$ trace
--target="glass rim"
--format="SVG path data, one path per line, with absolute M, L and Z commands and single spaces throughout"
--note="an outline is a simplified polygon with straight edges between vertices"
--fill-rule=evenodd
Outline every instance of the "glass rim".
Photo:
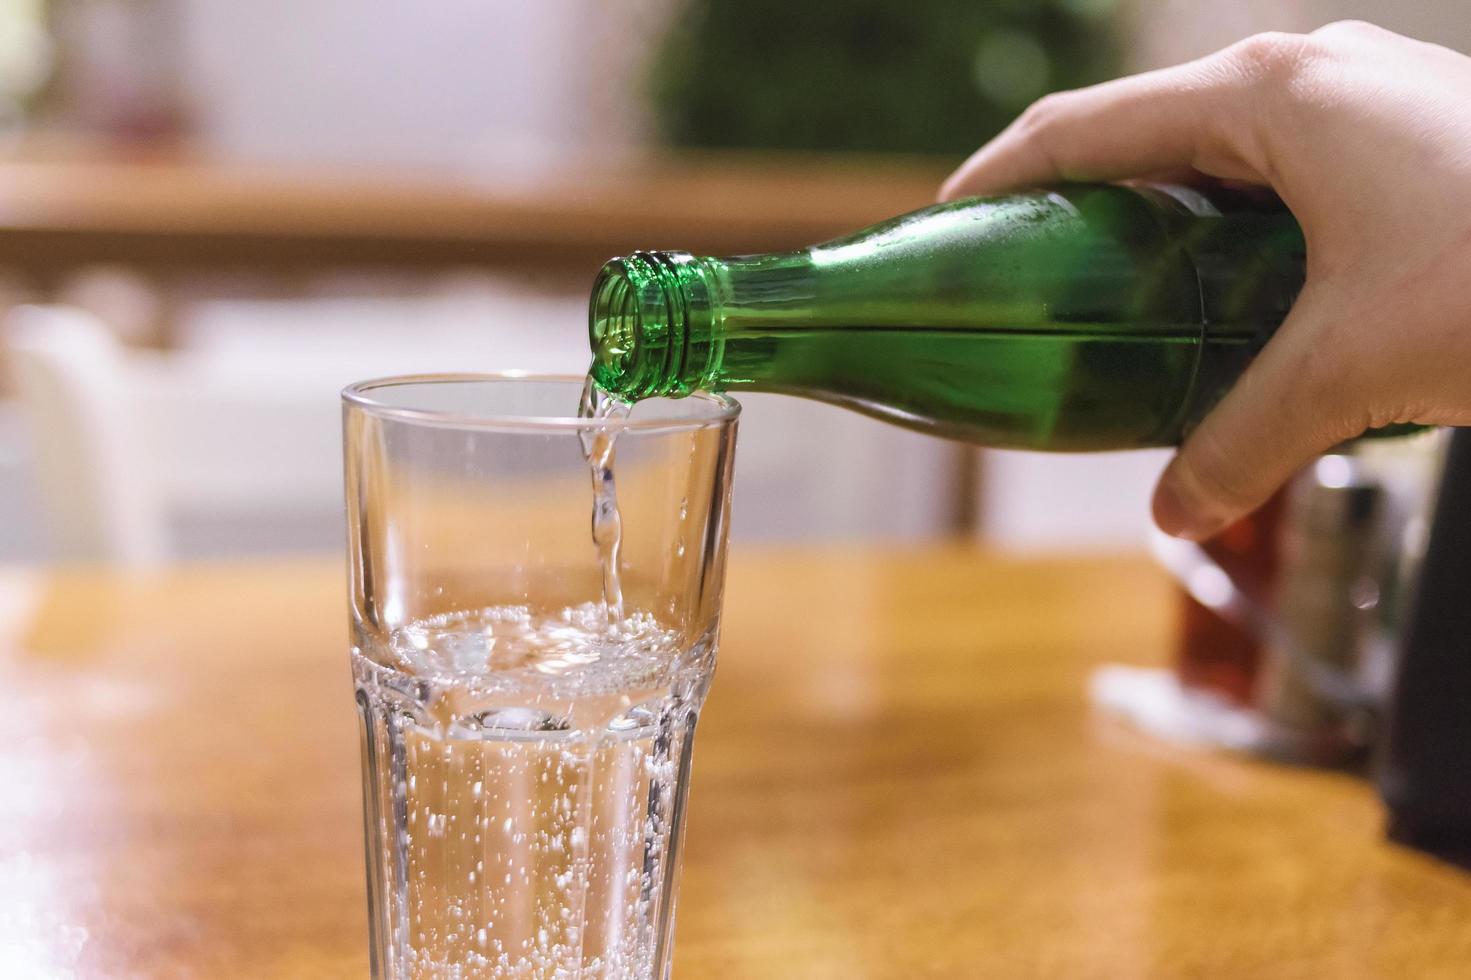
M 585 375 L 507 370 L 498 372 L 465 372 L 425 373 L 377 377 L 352 383 L 342 389 L 340 395 L 344 404 L 376 417 L 418 424 L 460 428 L 519 429 L 538 431 L 573 431 L 592 428 L 620 431 L 684 431 L 731 424 L 740 416 L 741 406 L 735 399 L 720 393 L 697 391 L 685 396 L 714 406 L 715 411 L 707 417 L 691 418 L 652 417 L 640 418 L 580 418 L 572 415 L 553 416 L 499 414 L 476 415 L 444 410 L 417 408 L 389 404 L 371 397 L 371 392 L 383 388 L 438 384 L 534 382 L 565 383 L 579 387 L 587 381 Z

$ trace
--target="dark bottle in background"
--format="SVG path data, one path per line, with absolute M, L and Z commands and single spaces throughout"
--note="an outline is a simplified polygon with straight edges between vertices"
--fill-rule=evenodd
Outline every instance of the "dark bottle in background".
M 1183 686 L 1189 689 L 1213 693 L 1238 706 L 1251 705 L 1263 654 L 1264 638 L 1254 629 L 1202 604 L 1182 588 L 1178 590 L 1179 626 L 1174 670 Z M 1202 548 L 1248 599 L 1260 606 L 1271 606 L 1279 564 L 1278 536 L 1284 504 L 1284 492 L 1279 492 L 1260 508 L 1202 544 Z
M 1406 626 L 1378 769 L 1378 787 L 1388 809 L 1388 834 L 1392 839 L 1471 868 L 1471 429 L 1456 429 L 1451 437 L 1430 532 Z

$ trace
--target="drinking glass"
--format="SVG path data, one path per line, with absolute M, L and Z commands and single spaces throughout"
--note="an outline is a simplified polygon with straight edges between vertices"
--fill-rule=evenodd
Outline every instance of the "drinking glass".
M 714 394 L 640 402 L 627 418 L 579 419 L 580 379 L 519 376 L 446 375 L 393 378 L 355 384 L 344 391 L 345 485 L 349 531 L 351 657 L 362 736 L 365 830 L 372 974 L 375 978 L 483 977 L 661 978 L 669 976 L 679 856 L 694 728 L 715 666 L 737 404 Z M 612 437 L 622 545 L 612 550 L 623 603 L 607 602 L 600 553 L 592 538 L 593 486 L 608 475 L 589 466 L 586 448 L 598 437 Z

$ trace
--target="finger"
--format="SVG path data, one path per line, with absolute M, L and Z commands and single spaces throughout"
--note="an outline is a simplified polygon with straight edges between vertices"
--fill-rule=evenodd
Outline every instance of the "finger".
M 1352 380 L 1335 366 L 1333 345 L 1314 341 L 1329 332 L 1321 329 L 1327 315 L 1306 292 L 1283 325 L 1234 386 L 1189 437 L 1161 477 L 1153 499 L 1154 520 L 1165 533 L 1202 541 L 1256 508 L 1312 458 L 1362 431 L 1365 415 Z
M 1028 109 L 1002 133 L 970 157 L 942 186 L 941 200 L 973 194 L 990 193 L 1065 180 L 1108 180 L 1187 168 L 1220 178 L 1265 184 L 1266 166 L 1253 158 L 1251 82 L 1279 57 L 1262 53 L 1269 45 L 1286 50 L 1294 42 L 1276 37 L 1255 39 L 1198 61 L 1046 97 Z

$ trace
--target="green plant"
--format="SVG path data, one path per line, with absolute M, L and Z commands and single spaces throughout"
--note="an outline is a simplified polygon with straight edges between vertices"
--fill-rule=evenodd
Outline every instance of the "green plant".
M 1092 83 L 1116 72 L 1119 60 L 1110 0 L 687 0 L 656 53 L 651 77 L 654 112 L 664 139 L 675 145 L 833 151 L 964 153 L 1000 129 L 1034 98 L 1049 91 Z

